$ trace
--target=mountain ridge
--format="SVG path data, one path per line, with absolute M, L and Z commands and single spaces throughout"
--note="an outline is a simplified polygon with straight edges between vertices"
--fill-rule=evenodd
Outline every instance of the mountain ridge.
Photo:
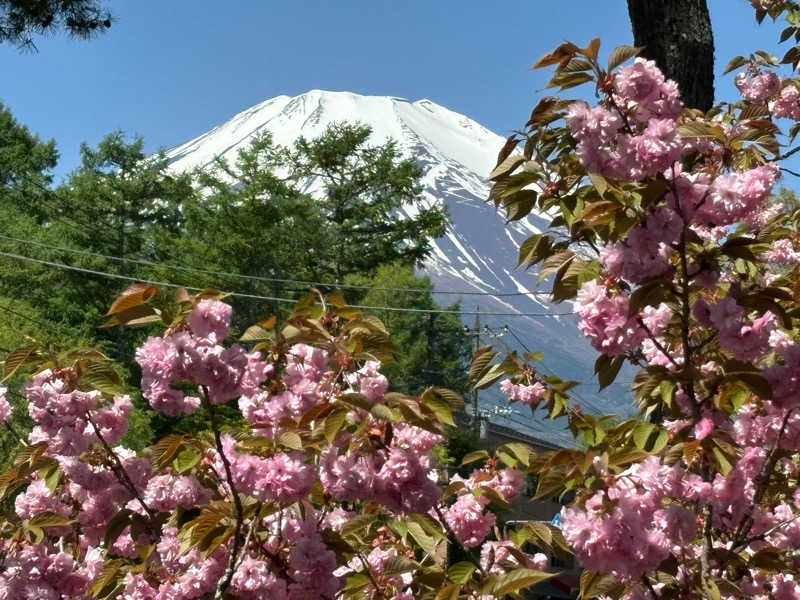
M 615 385 L 598 395 L 592 372 L 595 353 L 577 329 L 575 316 L 561 314 L 571 310 L 570 304 L 552 305 L 533 292 L 539 284 L 535 273 L 515 269 L 519 245 L 531 234 L 545 231 L 550 219 L 536 214 L 508 224 L 487 200 L 490 186 L 486 178 L 505 139 L 466 116 L 423 98 L 414 101 L 394 96 L 368 96 L 345 91 L 314 90 L 295 96 L 279 95 L 244 110 L 211 130 L 166 152 L 172 170 L 181 171 L 208 166 L 217 154 L 230 159 L 258 132 L 270 130 L 277 145 L 289 145 L 301 136 L 314 138 L 334 122 L 357 121 L 372 127 L 372 144 L 394 139 L 402 155 L 414 157 L 424 169 L 422 203 L 428 205 L 441 202 L 448 206 L 452 224 L 447 233 L 433 242 L 433 251 L 421 270 L 432 279 L 435 292 L 460 291 L 483 292 L 487 296 L 462 296 L 462 310 L 484 312 L 483 322 L 492 329 L 511 328 L 513 335 L 500 341 L 517 350 L 544 350 L 544 372 L 589 383 L 578 392 L 583 408 L 630 414 L 633 408 L 629 395 L 621 394 L 623 388 Z M 504 416 L 497 414 L 492 418 L 505 426 L 527 427 L 527 432 L 567 440 L 560 428 L 515 408 L 516 413 Z M 485 400 L 483 409 L 490 412 L 503 401 L 496 390 L 481 392 Z M 517 292 L 518 296 L 490 296 Z M 499 340 L 487 337 L 487 343 Z M 502 317 L 491 313 L 507 313 Z

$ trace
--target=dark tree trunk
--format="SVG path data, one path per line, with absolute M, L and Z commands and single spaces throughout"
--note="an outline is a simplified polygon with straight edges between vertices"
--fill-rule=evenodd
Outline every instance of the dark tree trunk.
M 706 111 L 713 105 L 714 97 L 714 45 L 710 17 L 706 0 L 627 0 L 628 10 L 632 25 L 635 45 L 645 47 L 642 56 L 655 61 L 668 78 L 675 80 L 679 86 L 682 98 L 686 106 Z

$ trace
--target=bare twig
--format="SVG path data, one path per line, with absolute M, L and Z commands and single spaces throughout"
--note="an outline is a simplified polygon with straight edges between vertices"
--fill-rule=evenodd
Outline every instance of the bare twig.
M 94 430 L 95 434 L 107 453 L 107 459 L 109 462 L 109 466 L 123 486 L 126 487 L 150 518 L 151 524 L 155 523 L 156 514 L 151 508 L 147 506 L 117 455 L 104 438 L 98 426 L 87 412 L 86 417 Z
M 236 517 L 233 545 L 229 557 L 225 573 L 218 583 L 213 600 L 221 600 L 229 586 L 233 577 L 239 552 L 242 545 L 242 528 L 244 519 L 242 503 L 234 483 L 230 462 L 224 451 L 219 428 L 216 419 L 214 408 L 210 401 L 208 391 L 205 386 L 201 386 L 203 403 L 209 414 L 209 420 L 214 436 L 216 448 L 224 467 L 226 481 L 230 490 L 234 505 Z

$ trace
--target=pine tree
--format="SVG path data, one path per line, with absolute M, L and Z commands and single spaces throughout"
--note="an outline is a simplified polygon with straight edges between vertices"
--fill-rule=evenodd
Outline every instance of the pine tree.
M 440 386 L 449 388 L 463 393 L 467 390 L 466 367 L 471 357 L 471 340 L 466 337 L 458 313 L 381 311 L 373 311 L 386 326 L 394 342 L 400 350 L 395 363 L 389 364 L 383 369 L 392 385 L 409 393 L 420 393 L 429 386 Z M 364 286 L 368 288 L 361 293 L 352 290 L 347 292 L 352 303 L 370 306 L 388 306 L 426 311 L 446 310 L 459 311 L 459 302 L 442 308 L 433 299 L 433 286 L 429 278 L 416 276 L 412 268 L 401 263 L 393 263 L 379 266 L 373 277 L 353 276 L 347 278 L 347 284 Z
M 90 38 L 101 33 L 110 28 L 112 22 L 110 13 L 102 7 L 103 0 L 0 0 L 0 42 L 9 42 L 22 48 L 35 49 L 33 36 L 64 31 L 77 38 Z
M 315 140 L 300 138 L 286 156 L 296 182 L 321 187 L 320 205 L 327 222 L 324 244 L 319 251 L 327 271 L 333 274 L 338 282 L 351 273 L 373 274 L 377 266 L 397 261 L 412 265 L 421 262 L 431 251 L 430 241 L 444 234 L 448 221 L 446 206 L 426 207 L 422 201 L 419 181 L 423 171 L 413 158 L 402 159 L 394 140 L 377 146 L 369 144 L 370 127 L 358 124 L 334 124 Z M 412 211 L 403 211 L 410 204 Z

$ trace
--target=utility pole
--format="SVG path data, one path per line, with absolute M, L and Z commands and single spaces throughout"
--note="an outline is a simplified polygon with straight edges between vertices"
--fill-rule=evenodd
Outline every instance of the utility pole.
M 476 307 L 474 327 L 470 328 L 465 325 L 463 329 L 465 335 L 473 337 L 474 341 L 473 346 L 473 356 L 480 346 L 481 336 L 497 339 L 503 337 L 508 331 L 508 326 L 504 325 L 499 331 L 494 331 L 488 325 L 484 325 L 481 329 L 480 314 L 480 307 Z M 471 393 L 471 424 L 476 430 L 480 430 L 480 425 L 481 417 L 479 409 L 479 405 L 478 388 L 473 386 Z
M 478 387 L 473 385 L 472 394 L 472 416 L 473 426 L 478 429 L 479 426 L 478 397 Z M 479 307 L 476 307 L 475 321 L 474 326 L 474 344 L 473 355 L 475 354 L 480 346 L 480 314 Z
M 466 324 L 463 329 L 465 335 L 473 337 L 473 357 L 480 346 L 481 329 L 480 328 L 480 307 L 476 305 L 474 328 L 470 329 Z M 473 385 L 471 392 L 471 423 L 474 428 L 478 430 L 479 424 L 478 399 L 478 388 Z

